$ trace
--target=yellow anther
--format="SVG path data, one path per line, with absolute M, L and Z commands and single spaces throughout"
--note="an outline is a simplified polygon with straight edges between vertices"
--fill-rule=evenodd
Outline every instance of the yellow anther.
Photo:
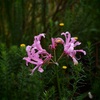
M 57 43 L 61 43 L 61 40 L 60 39 L 56 39 L 55 42 Z
M 20 44 L 20 47 L 25 47 L 27 45 L 23 44 Z
M 64 66 L 61 68 L 66 69 L 67 69 L 67 66 Z
M 59 26 L 64 26 L 64 23 L 59 23 Z
M 75 40 L 78 40 L 78 37 L 74 37 Z

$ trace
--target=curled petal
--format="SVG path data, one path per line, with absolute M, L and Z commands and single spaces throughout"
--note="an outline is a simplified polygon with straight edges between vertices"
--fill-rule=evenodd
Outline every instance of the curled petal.
M 35 65 L 44 63 L 40 60 L 42 59 L 37 59 L 37 61 L 35 60 L 33 60 L 29 57 L 25 57 L 22 59 L 27 61 L 26 65 L 29 65 L 27 63 L 35 64 Z
M 77 52 L 82 52 L 85 56 L 86 54 L 87 53 L 83 50 L 74 50 Z
M 55 38 L 55 43 L 58 43 L 63 44 L 64 43 L 63 39 L 58 37 L 59 38 Z
M 38 67 L 37 65 L 34 69 L 32 69 L 31 74 L 31 76 Z
M 34 44 L 33 42 L 32 47 L 35 47 L 39 50 L 43 50 L 43 49 L 40 42 L 42 36 L 43 37 L 45 38 L 45 34 L 40 34 L 34 37 Z
M 63 33 L 65 32 L 61 33 L 61 35 L 64 35 L 66 40 L 66 44 L 70 42 L 71 36 L 69 32 L 67 32 Z
M 74 45 L 75 47 L 81 44 L 81 42 L 76 42 Z
M 75 66 L 76 64 L 77 66 L 78 62 L 75 57 L 72 58 Z
M 36 48 L 39 50 L 43 50 L 42 45 L 41 47 L 40 41 L 37 41 L 35 44 Z
M 26 51 L 30 51 L 31 47 L 31 46 L 28 45 L 26 48 Z
M 42 36 L 43 37 L 45 38 L 45 34 L 43 33 L 41 34 L 40 34 L 34 37 L 34 40 L 39 41 L 40 41 Z
M 26 48 L 27 55 L 30 56 L 31 45 L 30 47 L 29 44 Z
M 51 46 L 52 49 L 55 49 L 56 46 L 54 38 L 51 38 L 52 43 Z
M 70 42 L 73 43 L 75 43 L 76 39 L 73 37 L 72 37 Z
M 38 67 L 38 71 L 42 73 L 44 70 L 40 67 Z
M 71 33 L 67 32 L 69 31 L 65 32 L 62 32 L 61 35 L 65 35 L 64 36 L 67 37 L 66 35 Z

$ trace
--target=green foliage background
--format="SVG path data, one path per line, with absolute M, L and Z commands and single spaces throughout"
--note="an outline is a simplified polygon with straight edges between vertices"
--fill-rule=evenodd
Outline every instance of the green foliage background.
M 99 7 L 100 5 L 99 0 L 75 0 L 55 0 L 57 1 L 49 0 L 6 0 L 2 0 L 4 1 L 0 1 L 0 41 L 6 43 L 6 44 L 8 47 L 14 44 L 18 45 L 21 43 L 31 43 L 32 40 L 34 35 L 44 32 L 48 35 L 48 37 L 59 35 L 61 31 L 69 31 L 74 36 L 79 36 L 80 40 L 82 40 L 82 42 L 90 41 L 97 42 L 99 41 L 100 34 L 99 36 L 100 27 L 99 22 L 100 12 Z M 62 22 L 65 24 L 63 28 L 59 26 L 59 23 Z
M 63 32 L 69 31 L 73 36 L 77 36 L 82 43 L 81 48 L 85 49 L 87 53 L 85 57 L 83 56 L 78 67 L 77 68 L 73 66 L 71 62 L 66 62 L 66 60 L 61 60 L 58 73 L 59 75 L 59 80 L 61 84 L 61 94 L 62 100 L 84 100 L 88 99 L 88 93 L 90 90 L 94 97 L 93 100 L 100 100 L 99 92 L 100 88 L 99 82 L 100 78 L 100 52 L 100 23 L 99 25 L 100 19 L 100 0 L 0 0 L 0 99 L 3 100 L 25 100 L 29 99 L 38 100 L 59 100 L 59 96 L 56 79 L 55 72 L 55 67 L 51 65 L 46 68 L 44 65 L 44 69 L 47 70 L 42 74 L 37 72 L 32 76 L 29 75 L 30 73 L 23 60 L 21 59 L 26 55 L 25 48 L 21 48 L 19 44 L 25 43 L 27 46 L 28 44 L 32 45 L 34 36 L 40 33 L 46 33 L 46 38 L 42 42 L 43 47 L 47 49 L 49 44 L 51 43 L 50 38 L 53 37 L 60 36 L 60 33 Z M 67 70 L 62 70 L 62 65 L 67 65 L 69 66 Z M 59 26 L 61 22 L 65 23 L 63 27 Z M 58 46 L 58 56 L 60 51 Z M 33 67 L 31 64 L 29 67 Z

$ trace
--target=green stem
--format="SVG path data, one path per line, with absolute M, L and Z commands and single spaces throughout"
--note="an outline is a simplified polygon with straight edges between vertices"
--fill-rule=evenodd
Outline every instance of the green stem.
M 55 65 L 55 62 L 52 58 L 51 60 L 53 64 L 54 63 Z
M 64 54 L 64 51 L 58 59 L 57 62 L 61 59 Z
M 59 78 L 58 66 L 56 64 L 56 72 L 57 84 L 59 96 L 60 100 L 61 100 L 61 91 Z
M 56 52 L 54 48 L 54 59 L 56 63 Z
M 59 71 L 58 67 L 59 69 L 59 64 L 57 63 L 56 56 L 56 50 L 54 48 L 54 56 L 55 66 L 56 64 L 55 69 L 57 82 L 58 92 L 60 100 L 61 100 L 61 91 L 59 78 Z

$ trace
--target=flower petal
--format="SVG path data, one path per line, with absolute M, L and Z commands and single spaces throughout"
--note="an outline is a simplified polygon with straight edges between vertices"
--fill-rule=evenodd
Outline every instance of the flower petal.
M 40 67 L 39 66 L 38 71 L 42 73 L 44 70 Z
M 76 57 L 71 58 L 73 59 L 74 65 L 77 65 L 78 63 L 78 61 L 74 58 Z
M 83 50 L 74 50 L 77 52 L 82 52 L 85 56 L 86 54 L 87 53 Z
M 31 76 L 38 67 L 37 65 L 34 69 L 32 69 L 31 74 Z

